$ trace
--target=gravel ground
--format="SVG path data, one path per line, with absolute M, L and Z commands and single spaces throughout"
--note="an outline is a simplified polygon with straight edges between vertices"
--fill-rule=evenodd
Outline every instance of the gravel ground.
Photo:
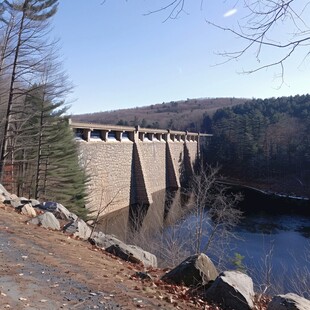
M 143 267 L 124 262 L 112 256 L 94 248 L 86 242 L 73 239 L 60 232 L 54 232 L 32 225 L 25 224 L 27 217 L 17 214 L 11 207 L 0 205 L 0 309 L 134 309 L 138 308 L 151 309 L 198 309 L 193 305 L 185 301 L 171 303 L 172 297 L 166 292 L 152 283 L 146 283 L 131 277 L 138 271 L 143 271 Z

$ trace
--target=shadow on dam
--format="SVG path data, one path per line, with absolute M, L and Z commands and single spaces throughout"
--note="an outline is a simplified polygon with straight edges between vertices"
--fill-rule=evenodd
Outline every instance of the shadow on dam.
M 163 231 L 165 227 L 169 227 L 184 217 L 191 210 L 191 197 L 179 188 L 177 189 L 165 189 L 152 194 L 153 203 L 149 205 L 147 204 L 135 204 L 131 205 L 126 208 L 110 213 L 102 217 L 97 227 L 97 229 L 107 234 L 112 234 L 126 242 L 130 242 L 131 237 L 134 232 L 138 232 L 150 235 Z

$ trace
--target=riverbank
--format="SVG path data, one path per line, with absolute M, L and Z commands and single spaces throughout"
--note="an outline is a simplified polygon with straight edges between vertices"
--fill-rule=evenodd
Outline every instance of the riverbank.
M 156 284 L 165 271 L 158 269 L 146 269 L 139 265 L 123 261 L 94 247 L 87 242 L 69 237 L 61 232 L 48 230 L 34 225 L 28 225 L 24 222 L 30 218 L 15 212 L 11 207 L 0 204 L 0 259 L 1 263 L 0 272 L 0 309 L 23 309 L 27 308 L 44 310 L 51 309 L 135 309 L 140 308 L 149 309 L 179 309 L 199 309 L 203 308 L 198 298 L 194 299 L 188 298 L 179 299 L 177 287 L 172 292 L 170 285 L 163 286 Z M 147 282 L 135 277 L 136 272 L 148 271 L 155 280 L 152 282 Z M 181 288 L 185 292 L 189 291 L 185 288 Z
M 243 184 L 239 181 L 235 180 L 218 180 L 217 183 L 226 186 L 228 191 L 235 193 L 241 193 L 244 199 L 239 203 L 239 207 L 245 212 L 257 211 L 261 211 L 268 210 L 269 213 L 276 213 L 281 214 L 286 213 L 290 214 L 291 213 L 303 215 L 310 216 L 310 199 L 306 196 L 300 196 L 293 193 L 278 192 L 262 187 L 255 187 L 251 184 Z
M 163 282 L 163 276 L 168 270 L 150 267 L 146 268 L 139 264 L 133 264 L 119 259 L 100 248 L 94 247 L 90 243 L 74 238 L 59 231 L 53 231 L 34 225 L 29 224 L 29 217 L 21 214 L 13 206 L 0 204 L 0 257 L 1 261 L 0 278 L 1 309 L 22 309 L 26 308 L 39 309 L 134 309 L 138 308 L 153 309 L 198 309 L 221 310 L 221 307 L 208 303 L 204 298 L 205 291 L 203 286 L 197 289 Z M 256 293 L 254 308 L 260 310 L 265 310 L 271 298 Z M 255 296 L 253 291 L 251 295 L 251 299 Z
M 218 180 L 221 181 L 239 185 L 246 186 L 260 190 L 265 192 L 270 193 L 288 196 L 295 196 L 307 198 L 310 198 L 310 184 L 305 182 L 304 180 L 302 181 L 295 177 L 291 176 L 292 177 L 288 176 L 284 179 L 286 180 L 273 178 L 255 179 L 245 179 L 241 177 L 235 176 L 226 176 Z

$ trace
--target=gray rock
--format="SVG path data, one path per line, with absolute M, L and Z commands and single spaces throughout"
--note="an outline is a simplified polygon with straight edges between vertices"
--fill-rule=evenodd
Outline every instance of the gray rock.
M 30 201 L 29 199 L 24 197 L 20 197 L 19 199 L 22 205 L 23 204 L 31 203 L 31 199 Z
M 73 221 L 64 226 L 63 231 L 66 233 L 84 240 L 88 240 L 91 234 L 91 230 L 89 226 L 81 219 L 77 219 L 79 220 Z
M 38 200 L 34 199 L 30 199 L 30 202 L 33 207 L 40 207 L 41 205 L 41 204 Z
M 9 194 L 0 183 L 0 196 L 2 197 L 1 201 L 6 204 L 10 204 L 11 205 L 15 208 L 20 208 L 24 205 L 30 202 L 31 202 L 28 198 L 22 197 L 19 198 L 19 197 L 14 194 Z
M 2 184 L 0 184 L 0 195 L 2 202 L 6 200 L 10 200 L 11 198 L 11 194 L 6 190 Z
M 267 310 L 309 310 L 310 308 L 310 301 L 296 294 L 290 293 L 289 293 L 285 295 L 280 295 L 274 296 L 268 306 Z
M 48 201 L 50 202 L 46 202 L 39 206 L 40 209 L 51 212 L 55 215 L 55 217 L 59 219 L 66 220 L 76 221 L 79 218 L 74 214 L 72 213 L 66 208 L 62 205 L 56 202 L 52 202 Z
M 128 246 L 130 249 L 142 263 L 144 266 L 149 267 L 149 266 L 157 268 L 156 267 L 158 266 L 157 261 L 157 257 L 153 254 L 147 251 L 146 251 L 139 247 L 135 245 L 128 245 Z
M 253 300 L 254 296 L 253 282 L 251 278 L 245 274 L 241 272 L 237 271 L 227 271 L 220 274 L 216 279 L 209 289 L 206 291 L 205 296 L 207 300 L 210 300 L 220 304 L 225 309 L 229 309 L 248 310 L 254 308 Z
M 56 230 L 60 230 L 60 224 L 58 220 L 56 218 L 53 213 L 49 212 L 45 212 L 45 213 L 38 216 L 28 221 L 28 223 L 29 223 L 41 226 L 48 229 Z
M 10 199 L 14 200 L 18 200 L 19 198 L 17 195 L 13 194 L 11 194 L 10 197 Z
M 90 241 L 93 244 L 100 248 L 102 248 L 120 258 L 134 263 L 141 263 L 145 266 L 150 266 L 157 267 L 157 260 L 156 256 L 144 250 L 139 247 L 132 245 L 128 245 L 123 242 L 112 235 L 108 235 L 101 232 L 94 232 Z
M 17 209 L 22 207 L 25 204 L 23 203 L 22 203 L 18 197 L 17 198 L 6 200 L 3 202 L 6 204 L 10 204 L 15 208 Z
M 30 205 L 32 204 L 26 204 L 23 206 L 22 207 L 20 211 L 22 214 L 32 217 L 36 217 L 37 215 L 35 209 Z
M 104 234 L 103 232 L 94 232 L 90 241 L 92 243 L 98 247 L 101 248 L 105 249 L 113 245 L 118 244 L 122 244 L 123 242 L 115 237 L 116 236 Z
M 94 232 L 90 241 L 93 244 L 100 248 L 104 249 L 108 252 L 113 254 L 127 261 L 140 264 L 141 262 L 145 266 L 150 266 L 157 267 L 157 257 L 153 254 L 149 252 L 145 251 L 139 247 L 134 245 L 128 245 L 123 242 L 112 235 L 107 235 L 102 232 Z
M 208 256 L 202 253 L 200 254 L 191 256 L 185 260 L 179 265 L 163 276 L 162 280 L 166 282 L 175 284 L 179 285 L 183 284 L 187 286 L 205 285 L 209 282 L 215 280 L 218 275 L 218 273 L 214 265 Z
M 124 260 L 139 264 L 140 263 L 147 267 L 151 266 L 153 267 L 157 267 L 157 260 L 156 256 L 146 251 L 145 251 L 139 247 L 132 245 L 127 245 L 124 243 L 120 243 L 122 244 L 115 244 L 105 249 L 108 252 Z

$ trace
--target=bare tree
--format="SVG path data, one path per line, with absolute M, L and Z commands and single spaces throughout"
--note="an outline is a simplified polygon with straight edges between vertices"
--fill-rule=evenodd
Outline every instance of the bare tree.
M 98 206 L 96 206 L 96 208 L 93 213 L 94 215 L 89 218 L 93 221 L 92 226 L 91 233 L 89 239 L 91 239 L 98 225 L 101 223 L 102 217 L 108 210 L 109 208 L 118 203 L 117 199 L 119 194 L 121 191 L 121 189 L 118 189 L 118 190 L 109 201 L 105 202 L 107 200 L 106 195 L 107 197 L 107 190 L 102 184 L 100 195 L 100 202 Z
M 220 25 L 208 20 L 207 23 L 219 29 L 229 32 L 236 37 L 242 40 L 244 46 L 238 50 L 220 53 L 222 56 L 226 57 L 228 61 L 240 58 L 246 53 L 253 53 L 257 61 L 257 66 L 252 69 L 248 69 L 243 72 L 248 73 L 253 73 L 269 67 L 280 67 L 282 79 L 284 75 L 285 63 L 299 48 L 304 49 L 302 61 L 309 55 L 310 33 L 310 29 L 308 24 L 309 8 L 309 1 L 283 0 L 243 0 L 243 6 L 245 14 L 238 18 L 238 23 L 233 27 L 227 27 Z
M 191 254 L 203 252 L 217 259 L 218 266 L 223 265 L 226 258 L 224 254 L 227 252 L 231 238 L 237 238 L 233 230 L 241 218 L 242 212 L 235 206 L 241 199 L 239 195 L 232 195 L 224 188 L 217 185 L 216 180 L 219 168 L 214 168 L 208 167 L 207 170 L 202 170 L 199 174 L 195 175 L 192 184 L 186 195 L 188 199 L 184 206 L 183 198 L 171 202 L 177 214 L 169 215 L 174 221 L 165 223 L 160 231 L 149 232 L 144 229 L 134 232 L 131 237 L 130 241 L 155 254 L 158 258 L 160 265 L 167 267 L 178 264 Z M 157 221 L 153 214 L 152 220 Z M 167 223 L 169 227 L 164 228 Z M 175 204 L 182 204 L 179 207 Z
M 203 252 L 216 257 L 218 261 L 218 266 L 224 259 L 224 254 L 227 250 L 230 242 L 232 238 L 237 238 L 234 229 L 240 221 L 242 217 L 242 212 L 236 206 L 242 199 L 241 195 L 229 193 L 229 190 L 216 182 L 219 171 L 219 167 L 212 167 L 208 166 L 204 169 L 201 169 L 200 173 L 195 175 L 192 182 L 191 191 L 194 197 L 192 211 L 195 216 L 191 222 L 190 232 L 192 230 L 193 252 L 198 253 Z
M 47 41 L 48 27 L 48 19 L 55 14 L 57 7 L 57 0 L 43 1 L 25 0 L 23 1 L 3 1 L 1 4 L 1 26 L 3 33 L 3 43 L 1 53 L 1 76 L 5 73 L 9 81 L 6 106 L 3 137 L 1 145 L 0 168 L 1 176 L 3 172 L 4 161 L 9 157 L 13 158 L 10 142 L 14 137 L 14 133 L 11 126 L 15 112 L 18 113 L 19 109 L 15 107 L 17 102 L 25 95 L 25 89 L 29 89 L 32 83 L 36 82 L 36 73 L 41 70 L 41 65 L 46 56 L 46 49 L 50 47 L 51 42 Z
M 240 0 L 238 1 L 222 1 L 226 6 L 231 3 L 231 14 L 238 13 L 238 18 L 236 23 L 229 26 L 215 22 L 210 18 L 206 18 L 206 23 L 216 28 L 230 33 L 237 38 L 241 39 L 243 45 L 240 49 L 222 52 L 218 54 L 226 58 L 225 62 L 238 59 L 247 53 L 254 54 L 257 62 L 257 66 L 251 69 L 245 69 L 243 73 L 252 73 L 270 67 L 279 67 L 281 76 L 283 81 L 285 62 L 298 50 L 302 50 L 301 63 L 309 54 L 310 35 L 309 20 L 310 1 L 282 0 Z M 162 6 L 148 12 L 145 15 L 167 11 L 164 21 L 178 18 L 183 14 L 188 14 L 193 8 L 193 2 L 184 0 L 166 0 Z M 209 16 L 213 16 L 210 3 L 204 0 L 196 0 L 197 7 L 207 12 Z M 277 49 L 277 53 L 273 52 Z
M 171 210 L 169 212 L 169 219 L 164 220 L 163 212 L 160 211 L 159 205 L 151 206 L 149 207 L 154 209 L 145 211 L 143 207 L 130 218 L 131 226 L 132 228 L 128 237 L 128 241 L 156 255 L 159 266 L 173 268 L 191 254 L 190 249 L 191 244 L 190 239 L 184 237 L 184 230 L 182 218 L 189 210 L 186 211 L 187 207 L 183 205 L 178 195 L 173 198 L 168 197 Z M 134 207 L 139 208 L 139 206 Z M 149 221 L 146 218 L 148 217 Z
M 296 293 L 305 298 L 310 298 L 310 270 L 308 266 L 309 266 L 310 258 L 310 241 L 307 241 L 309 242 L 305 245 L 303 257 L 301 258 L 308 264 L 300 264 L 300 258 L 295 256 L 295 252 L 291 254 L 294 259 L 293 274 L 293 276 L 289 278 L 288 282 L 289 286 L 289 289 Z

